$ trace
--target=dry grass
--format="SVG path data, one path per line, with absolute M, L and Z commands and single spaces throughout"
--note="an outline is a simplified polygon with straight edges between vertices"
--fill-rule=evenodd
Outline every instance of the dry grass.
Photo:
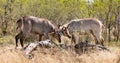
M 120 63 L 120 49 L 117 47 L 112 47 L 109 49 L 113 52 L 102 51 L 98 52 L 98 51 L 87 53 L 79 55 L 74 53 L 74 52 L 70 50 L 68 51 L 56 48 L 51 48 L 47 49 L 45 48 L 41 48 L 37 51 L 32 52 L 35 54 L 35 55 L 33 59 L 29 59 L 24 56 L 22 51 L 18 49 L 19 50 L 15 50 L 13 46 L 14 45 L 10 45 L 8 46 L 0 47 L 1 48 L 0 53 L 0 63 Z

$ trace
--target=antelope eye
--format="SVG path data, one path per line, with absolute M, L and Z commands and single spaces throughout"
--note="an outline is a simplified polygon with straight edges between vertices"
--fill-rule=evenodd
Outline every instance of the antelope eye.
M 64 33 L 64 31 L 61 31 L 61 33 Z

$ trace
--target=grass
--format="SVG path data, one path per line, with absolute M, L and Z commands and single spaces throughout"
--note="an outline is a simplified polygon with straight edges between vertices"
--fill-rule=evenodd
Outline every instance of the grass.
M 77 54 L 73 51 L 69 50 L 67 51 L 62 49 L 54 48 L 40 48 L 36 51 L 33 52 L 35 55 L 33 59 L 29 59 L 25 56 L 24 55 L 22 51 L 23 50 L 17 49 L 18 50 L 14 49 L 14 48 L 15 45 L 13 45 L 14 41 L 14 37 L 10 36 L 5 36 L 1 38 L 0 39 L 0 43 L 3 43 L 0 46 L 1 50 L 0 48 L 0 63 L 120 63 L 120 48 L 116 46 L 119 46 L 119 41 L 118 43 L 114 42 L 109 42 L 111 43 L 106 42 L 106 44 L 109 48 L 111 51 L 112 52 L 102 51 L 98 51 L 90 52 L 79 55 Z M 65 40 L 64 38 L 65 42 L 69 42 L 70 41 L 65 38 Z
M 114 46 L 119 47 L 120 47 L 120 42 L 117 42 L 114 41 L 110 42 L 106 42 L 106 45 L 109 46 L 116 47 Z
M 0 44 L 13 44 L 14 42 L 14 37 L 9 35 L 5 36 L 0 37 Z
M 98 51 L 86 53 L 79 55 L 74 53 L 74 51 L 68 50 L 68 51 L 56 48 L 40 48 L 36 51 L 33 52 L 35 55 L 33 59 L 28 59 L 28 58 L 24 56 L 23 52 L 19 49 L 15 50 L 13 45 L 9 45 L 9 46 L 0 47 L 1 48 L 0 53 L 0 63 L 120 63 L 120 49 L 117 47 L 110 47 L 111 52 L 103 51 Z

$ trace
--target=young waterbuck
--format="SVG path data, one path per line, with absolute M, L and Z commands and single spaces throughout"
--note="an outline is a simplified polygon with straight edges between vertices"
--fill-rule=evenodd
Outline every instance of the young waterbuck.
M 21 46 L 24 47 L 23 42 L 26 36 L 30 35 L 31 34 L 39 34 L 39 41 L 41 41 L 43 35 L 45 38 L 45 39 L 49 39 L 49 35 L 50 35 L 55 38 L 60 42 L 61 42 L 61 38 L 58 32 L 56 31 L 57 27 L 56 27 L 48 20 L 43 18 L 39 18 L 32 16 L 23 16 L 25 17 L 21 17 L 21 18 L 17 20 L 17 23 L 18 27 L 16 28 L 20 29 L 20 31 L 15 37 L 16 43 L 16 47 L 18 46 L 17 42 L 18 44 L 18 39 L 20 39 Z
M 75 43 L 76 42 L 76 38 L 75 37 L 74 32 L 79 32 L 79 34 L 86 34 L 86 32 L 91 33 L 93 36 L 96 42 L 96 44 L 101 43 L 99 44 L 104 45 L 104 41 L 101 32 L 102 34 L 102 29 L 103 25 L 100 20 L 93 18 L 87 18 L 85 19 L 75 19 L 70 21 L 69 23 L 65 24 L 64 25 L 59 27 L 60 30 L 58 31 L 61 33 L 65 36 L 66 36 L 72 39 L 71 41 Z

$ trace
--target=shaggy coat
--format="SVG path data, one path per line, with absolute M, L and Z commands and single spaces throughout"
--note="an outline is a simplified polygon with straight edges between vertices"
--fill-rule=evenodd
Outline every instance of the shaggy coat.
M 23 16 L 25 17 L 21 17 L 21 18 L 17 20 L 17 23 L 18 27 L 17 27 L 20 31 L 20 33 L 15 36 L 16 43 L 16 47 L 18 46 L 17 42 L 18 44 L 18 39 L 20 39 L 21 46 L 23 47 L 24 45 L 23 46 L 23 41 L 25 38 L 25 37 L 30 35 L 31 34 L 39 34 L 39 41 L 41 41 L 43 35 L 45 38 L 45 39 L 49 39 L 49 36 L 47 35 L 50 35 L 57 39 L 60 43 L 61 41 L 61 40 L 60 36 L 56 30 L 57 26 L 56 28 L 49 20 L 41 18 L 39 18 L 32 16 Z
M 104 41 L 102 37 L 102 33 L 101 35 L 102 31 L 102 29 L 103 25 L 100 20 L 93 18 L 87 18 L 85 19 L 76 19 L 72 20 L 68 23 L 63 25 L 64 26 L 58 27 L 60 28 L 60 32 L 62 32 L 62 34 L 72 39 L 72 42 L 76 42 L 75 35 L 72 33 L 77 32 L 79 32 L 79 34 L 87 34 L 83 32 L 90 32 L 93 36 L 94 37 L 97 44 L 100 42 L 102 46 L 103 45 L 105 44 L 103 43 Z

